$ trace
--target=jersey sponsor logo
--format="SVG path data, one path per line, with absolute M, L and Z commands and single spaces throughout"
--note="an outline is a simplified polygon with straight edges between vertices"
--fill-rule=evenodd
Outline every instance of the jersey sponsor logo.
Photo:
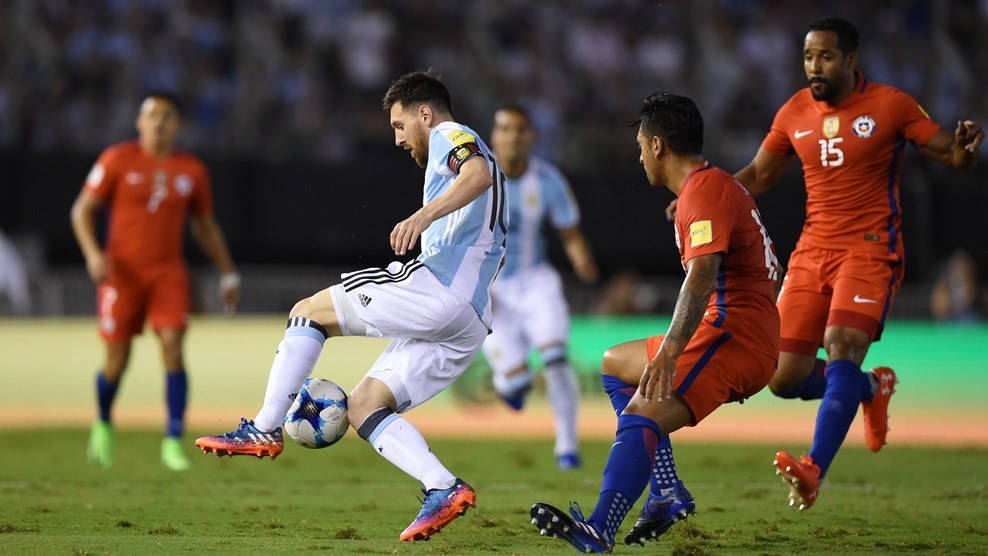
M 869 303 L 874 304 L 878 303 L 878 301 L 873 299 L 863 298 L 859 296 L 861 295 L 856 294 L 852 300 L 856 303 L 863 304 L 867 304 Z
M 695 248 L 702 245 L 710 243 L 712 240 L 712 228 L 710 220 L 696 221 L 690 225 L 690 232 L 691 246 Z
M 874 133 L 876 124 L 872 118 L 866 115 L 863 115 L 854 120 L 852 124 L 852 130 L 859 138 L 868 138 Z
M 177 192 L 183 197 L 188 196 L 192 192 L 193 186 L 193 182 L 190 176 L 184 174 L 180 174 L 175 177 L 173 184 Z
M 144 175 L 140 173 L 136 172 L 128 172 L 125 176 L 125 181 L 130 185 L 136 185 L 144 181 Z
M 805 136 L 813 133 L 813 130 L 795 130 L 794 133 L 794 137 L 797 139 L 801 138 Z
M 447 134 L 447 138 L 455 145 L 462 145 L 468 143 L 475 143 L 476 139 L 474 136 L 462 130 L 456 130 Z
M 822 132 L 825 137 L 829 139 L 836 136 L 840 127 L 840 119 L 836 116 L 825 117 L 823 123 Z
M 92 188 L 96 188 L 100 186 L 105 175 L 105 169 L 102 164 L 95 164 L 88 175 L 86 181 L 87 185 Z

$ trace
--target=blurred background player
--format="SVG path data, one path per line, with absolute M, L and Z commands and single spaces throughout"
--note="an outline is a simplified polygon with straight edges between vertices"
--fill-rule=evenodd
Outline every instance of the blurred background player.
M 214 216 L 209 174 L 199 159 L 174 147 L 180 124 L 181 106 L 178 98 L 168 93 L 148 93 L 141 105 L 136 123 L 139 139 L 111 146 L 99 156 L 71 210 L 71 225 L 86 261 L 87 273 L 97 285 L 98 327 L 106 346 L 106 359 L 95 380 L 100 417 L 93 424 L 88 446 L 88 458 L 96 467 L 109 468 L 113 460 L 113 433 L 111 411 L 120 380 L 128 365 L 133 336 L 142 332 L 145 320 L 149 321 L 160 342 L 166 375 L 167 428 L 161 448 L 162 461 L 170 470 L 185 470 L 190 466 L 179 441 L 183 431 L 188 385 L 183 353 L 183 343 L 190 307 L 190 281 L 183 255 L 183 243 L 186 220 L 191 224 L 192 236 L 220 273 L 220 293 L 228 313 L 234 309 L 239 295 L 239 279 L 224 238 Z M 96 215 L 104 205 L 108 208 L 105 248 L 101 248 L 96 231 Z
M 912 97 L 892 87 L 868 82 L 857 68 L 858 31 L 848 20 L 825 17 L 810 24 L 804 41 L 803 62 L 808 84 L 779 109 L 771 128 L 751 163 L 735 175 L 752 194 L 759 195 L 778 180 L 794 152 L 802 162 L 807 194 L 806 219 L 800 239 L 790 259 L 779 306 L 782 320 L 780 365 L 769 387 L 780 398 L 822 399 L 810 453 L 798 460 L 785 451 L 778 452 L 775 465 L 790 487 L 790 504 L 805 510 L 815 502 L 819 486 L 844 439 L 860 403 L 863 409 L 867 446 L 877 453 L 886 442 L 889 401 L 897 380 L 893 370 L 880 366 L 866 373 L 860 367 L 872 342 L 879 340 L 894 297 L 901 284 L 904 268 L 899 182 L 904 147 L 909 141 L 925 156 L 958 169 L 972 169 L 978 162 L 977 148 L 985 136 L 979 123 L 960 120 L 952 134 L 936 124 Z M 815 357 L 821 344 L 827 352 L 827 361 Z
M 695 510 L 694 500 L 678 477 L 668 435 L 685 426 L 694 426 L 723 404 L 746 399 L 761 390 L 771 379 L 778 359 L 779 318 L 775 303 L 780 269 L 771 241 L 751 196 L 731 175 L 703 160 L 703 119 L 692 100 L 669 92 L 649 96 L 642 105 L 639 132 L 640 159 L 650 185 L 669 188 L 680 200 L 675 220 L 675 238 L 686 274 L 667 334 L 620 344 L 606 351 L 602 370 L 606 390 L 618 415 L 617 434 L 604 470 L 600 495 L 592 514 L 586 519 L 575 502 L 569 510 L 572 518 L 553 506 L 537 502 L 531 509 L 532 522 L 543 533 L 564 539 L 581 552 L 611 552 L 618 529 L 648 483 L 651 491 L 635 526 L 625 539 L 626 544 L 640 544 L 665 532 L 677 521 Z
M 580 393 L 576 378 L 567 359 L 567 345 L 569 333 L 569 314 L 559 274 L 547 261 L 543 224 L 547 221 L 558 231 L 568 258 L 577 276 L 585 283 L 597 282 L 598 269 L 588 243 L 579 227 L 579 211 L 568 182 L 556 167 L 532 155 L 534 136 L 531 118 L 526 109 L 518 105 L 507 105 L 495 112 L 491 144 L 507 179 L 510 239 L 506 248 L 505 263 L 491 289 L 494 330 L 484 343 L 484 353 L 492 369 L 495 391 L 508 405 L 518 411 L 522 408 L 525 395 L 532 385 L 532 376 L 527 365 L 529 353 L 536 349 L 542 360 L 547 393 L 554 415 L 556 439 L 554 452 L 561 470 L 580 466 L 576 421 Z
M 399 535 L 402 541 L 426 540 L 476 504 L 476 492 L 441 463 L 416 428 L 399 415 L 422 404 L 452 384 L 474 360 L 491 328 L 489 287 L 502 263 L 506 233 L 504 176 L 489 149 L 475 131 L 452 120 L 450 96 L 445 86 L 430 72 L 411 72 L 394 81 L 383 98 L 397 146 L 407 151 L 425 172 L 424 206 L 394 228 L 389 239 L 395 255 L 403 256 L 414 248 L 421 234 L 421 255 L 407 263 L 393 262 L 385 269 L 371 268 L 342 275 L 342 282 L 298 302 L 291 311 L 285 336 L 278 348 L 271 369 L 263 407 L 251 422 L 243 418 L 239 429 L 219 436 L 202 437 L 195 442 L 204 451 L 224 455 L 278 456 L 283 450 L 282 423 L 295 396 L 314 367 L 327 338 L 340 335 L 395 338 L 349 395 L 348 416 L 352 428 L 382 456 L 424 485 L 425 498 L 417 518 Z

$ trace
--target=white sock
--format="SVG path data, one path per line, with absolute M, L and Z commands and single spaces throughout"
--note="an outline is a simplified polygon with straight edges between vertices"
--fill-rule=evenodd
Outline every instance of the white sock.
M 431 451 L 419 431 L 409 422 L 398 416 L 374 437 L 372 445 L 378 453 L 407 474 L 422 482 L 426 490 L 449 488 L 455 484 L 456 477 L 448 471 Z
M 517 373 L 510 376 L 494 372 L 492 378 L 495 390 L 503 395 L 513 395 L 519 391 L 531 385 L 532 380 L 532 376 L 529 370 L 526 368 L 523 372 Z
M 282 426 L 286 415 L 297 393 L 304 382 L 310 375 L 320 355 L 324 342 L 309 334 L 295 334 L 292 329 L 297 327 L 290 327 L 278 347 L 269 375 L 264 404 L 253 421 L 256 428 L 268 432 Z
M 567 454 L 574 454 L 578 452 L 577 426 L 576 421 L 579 402 L 579 391 L 575 376 L 570 366 L 566 361 L 562 360 L 548 365 L 544 371 L 547 394 L 553 410 L 556 438 L 554 452 L 556 456 Z

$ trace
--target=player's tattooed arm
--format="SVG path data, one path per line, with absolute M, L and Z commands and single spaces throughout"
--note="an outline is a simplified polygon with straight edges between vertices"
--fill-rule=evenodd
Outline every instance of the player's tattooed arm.
M 703 319 L 710 296 L 716 284 L 716 279 L 723 256 L 720 252 L 696 257 L 687 262 L 687 275 L 679 294 L 670 326 L 656 356 L 647 364 L 639 386 L 639 392 L 650 402 L 654 397 L 660 401 L 671 397 L 676 362 Z

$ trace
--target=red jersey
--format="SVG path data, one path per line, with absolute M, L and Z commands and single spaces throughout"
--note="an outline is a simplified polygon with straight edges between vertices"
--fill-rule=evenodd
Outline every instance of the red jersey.
M 158 158 L 144 151 L 136 140 L 111 146 L 102 153 L 87 178 L 84 189 L 108 205 L 109 210 L 108 227 L 105 250 L 109 259 L 114 265 L 136 270 L 152 266 L 182 263 L 185 220 L 190 210 L 198 214 L 212 213 L 213 207 L 212 195 L 208 173 L 204 165 L 194 156 L 177 150 L 165 158 Z
M 774 247 L 751 195 L 732 175 L 706 162 L 691 171 L 680 190 L 675 220 L 676 240 L 684 267 L 694 257 L 716 253 L 723 255 L 715 289 L 711 296 L 704 319 L 707 324 L 756 341 L 774 358 L 778 354 L 779 316 L 775 303 L 775 285 L 778 280 Z
M 899 180 L 904 148 L 907 141 L 923 147 L 940 129 L 912 97 L 892 87 L 868 82 L 857 72 L 854 92 L 837 106 L 814 100 L 809 88 L 801 89 L 779 110 L 762 147 L 778 156 L 789 156 L 794 150 L 802 162 L 807 195 L 806 214 L 801 240 L 812 246 L 833 249 L 872 250 L 901 254 Z

